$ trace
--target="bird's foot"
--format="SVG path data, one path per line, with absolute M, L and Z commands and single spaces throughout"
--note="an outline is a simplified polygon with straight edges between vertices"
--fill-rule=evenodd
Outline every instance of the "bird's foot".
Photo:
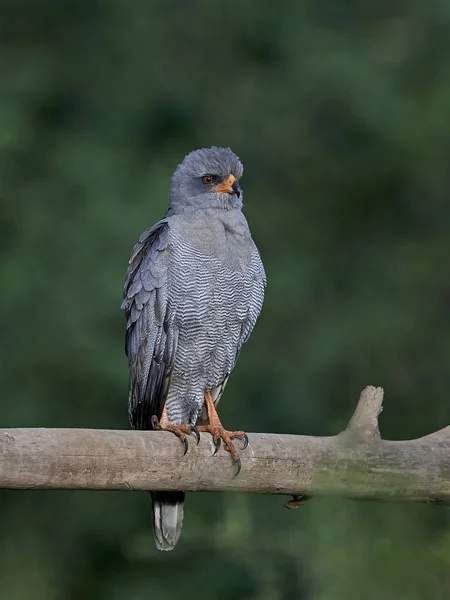
M 214 455 L 217 453 L 223 441 L 224 447 L 231 455 L 233 462 L 236 467 L 236 471 L 235 476 L 237 476 L 241 469 L 241 461 L 235 446 L 232 441 L 234 439 L 239 439 L 244 442 L 243 449 L 245 449 L 248 445 L 248 438 L 246 433 L 242 431 L 231 431 L 225 430 L 218 418 L 208 425 L 198 426 L 198 432 L 206 432 L 211 434 L 215 448 Z
M 197 427 L 186 424 L 173 424 L 169 421 L 166 408 L 164 408 L 163 413 L 160 420 L 154 415 L 151 420 L 153 429 L 158 430 L 169 431 L 173 433 L 180 439 L 184 446 L 184 456 L 187 452 L 188 448 L 188 442 L 187 435 L 194 433 L 196 436 L 198 445 L 200 437 Z
M 233 462 L 236 467 L 235 477 L 238 475 L 241 469 L 241 461 L 238 453 L 232 441 L 234 439 L 240 439 L 244 442 L 243 449 L 245 449 L 248 445 L 248 438 L 246 433 L 242 431 L 229 431 L 225 430 L 221 423 L 209 390 L 205 390 L 205 404 L 207 409 L 209 424 L 198 426 L 198 430 L 210 433 L 212 436 L 215 447 L 214 456 L 218 451 L 223 440 L 225 449 L 230 452 Z

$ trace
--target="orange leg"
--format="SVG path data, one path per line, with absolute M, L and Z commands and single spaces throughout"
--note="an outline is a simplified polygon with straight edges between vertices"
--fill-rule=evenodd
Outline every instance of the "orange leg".
M 164 406 L 160 421 L 156 416 L 152 416 L 152 423 L 153 429 L 157 430 L 170 431 L 180 438 L 184 445 L 184 454 L 186 454 L 188 447 L 188 441 L 186 435 L 193 433 L 197 436 L 197 445 L 200 439 L 199 433 L 197 428 L 188 424 L 172 424 L 169 420 L 166 406 Z
M 207 425 L 198 426 L 198 431 L 210 433 L 213 438 L 213 442 L 216 448 L 214 455 L 218 450 L 223 439 L 225 449 L 230 452 L 233 460 L 237 467 L 237 471 L 235 476 L 241 471 L 241 462 L 237 451 L 232 441 L 232 440 L 236 438 L 244 440 L 244 450 L 248 444 L 248 439 L 246 433 L 242 431 L 228 431 L 224 429 L 219 418 L 214 404 L 212 400 L 210 392 L 206 389 L 205 394 L 205 402 L 208 412 L 209 424 Z

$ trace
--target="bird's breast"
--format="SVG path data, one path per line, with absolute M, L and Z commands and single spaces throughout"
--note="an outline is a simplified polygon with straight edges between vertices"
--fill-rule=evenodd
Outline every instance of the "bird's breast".
M 190 218 L 177 219 L 172 229 L 173 243 L 174 247 L 184 247 L 187 253 L 193 253 L 198 264 L 209 258 L 211 260 L 210 269 L 215 262 L 223 268 L 242 272 L 251 265 L 252 242 L 248 226 L 244 216 L 240 211 L 216 211 L 212 214 L 208 213 L 196 215 Z

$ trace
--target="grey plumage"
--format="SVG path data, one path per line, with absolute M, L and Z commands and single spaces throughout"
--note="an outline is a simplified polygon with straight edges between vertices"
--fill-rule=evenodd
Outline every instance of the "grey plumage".
M 227 379 L 237 360 L 242 344 L 248 339 L 262 307 L 266 279 L 259 253 L 251 237 L 247 222 L 242 212 L 242 195 L 236 184 L 244 171 L 239 160 L 230 149 L 213 148 L 197 150 L 187 155 L 174 173 L 171 184 L 169 208 L 165 217 L 142 235 L 132 252 L 125 283 L 123 307 L 127 317 L 126 350 L 130 369 L 129 414 L 132 426 L 137 429 L 152 429 L 151 416 L 160 418 L 165 404 L 170 422 L 195 424 L 205 420 L 204 392 L 209 389 L 216 404 L 219 400 Z M 153 493 L 154 530 L 157 546 L 162 549 L 172 549 L 180 533 L 182 517 L 182 496 Z M 232 192 L 214 191 L 231 175 L 237 180 Z M 214 178 L 212 185 L 206 185 L 202 179 L 207 175 Z

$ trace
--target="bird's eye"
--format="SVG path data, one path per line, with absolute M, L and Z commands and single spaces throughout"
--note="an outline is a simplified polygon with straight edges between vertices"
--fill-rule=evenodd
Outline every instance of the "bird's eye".
M 214 179 L 215 178 L 211 175 L 204 175 L 202 178 L 202 182 L 207 185 L 211 185 L 213 183 Z

